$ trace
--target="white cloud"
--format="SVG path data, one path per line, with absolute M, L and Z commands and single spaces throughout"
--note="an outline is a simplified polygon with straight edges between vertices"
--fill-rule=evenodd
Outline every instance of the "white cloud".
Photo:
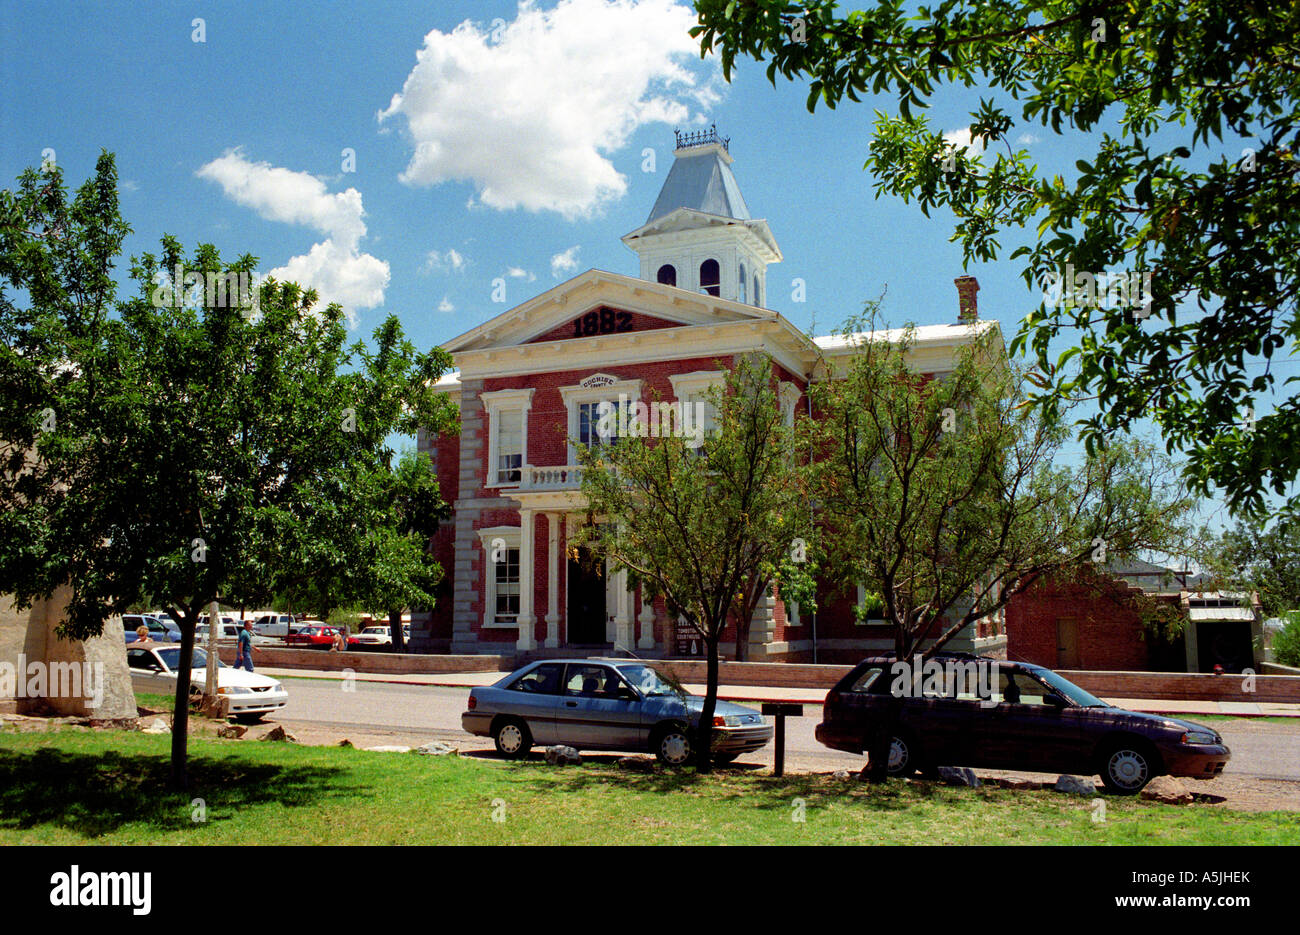
M 983 140 L 979 138 L 972 139 L 969 127 L 948 131 L 943 134 L 944 141 L 955 148 L 965 149 L 967 156 L 973 157 L 982 154 L 985 148 Z
M 462 271 L 469 263 L 469 259 L 453 248 L 440 252 L 436 250 L 430 251 L 426 256 L 424 267 L 426 273 L 433 272 L 444 273 Z
M 1017 143 L 1023 145 L 1031 145 L 1040 142 L 1040 138 L 1032 133 L 1022 133 L 1016 140 Z
M 400 114 L 406 118 L 414 151 L 401 179 L 411 185 L 432 186 L 451 180 L 469 181 L 477 192 L 469 201 L 500 210 L 554 211 L 568 218 L 588 216 L 626 191 L 627 181 L 606 157 L 624 147 L 638 127 L 653 123 L 684 125 L 697 120 L 689 104 L 706 107 L 718 99 L 716 64 L 699 65 L 698 43 L 688 35 L 697 18 L 690 6 L 671 0 L 560 0 L 552 10 L 538 10 L 532 0 L 521 0 L 515 21 L 484 26 L 466 20 L 449 33 L 430 31 L 401 90 L 378 116 L 381 122 Z
M 437 311 L 443 313 L 449 313 L 455 311 L 455 306 L 450 301 L 448 297 L 444 295 L 437 307 Z
M 535 281 L 536 277 L 534 273 L 518 267 L 509 267 L 506 271 L 506 276 L 513 278 L 523 279 L 528 282 Z
M 294 280 L 306 288 L 316 288 L 323 303 L 337 302 L 344 307 L 350 323 L 355 324 L 355 310 L 382 305 L 390 276 L 389 263 L 359 250 L 359 243 L 366 233 L 362 195 L 354 188 L 331 194 L 321 180 L 310 174 L 248 160 L 240 149 L 233 149 L 199 168 L 197 176 L 218 183 L 231 201 L 254 210 L 266 220 L 307 226 L 327 236 L 325 240 L 312 246 L 307 254 L 294 257 L 268 274 L 281 281 Z
M 550 264 L 553 276 L 558 279 L 561 274 L 573 271 L 578 265 L 577 255 L 580 250 L 580 245 L 575 245 L 551 257 Z

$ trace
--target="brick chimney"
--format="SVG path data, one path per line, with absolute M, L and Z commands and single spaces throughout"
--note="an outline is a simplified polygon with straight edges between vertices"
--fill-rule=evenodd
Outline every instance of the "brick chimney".
M 958 322 L 964 324 L 973 323 L 978 320 L 977 295 L 979 285 L 976 277 L 967 275 L 958 277 L 954 281 L 959 294 L 959 309 Z

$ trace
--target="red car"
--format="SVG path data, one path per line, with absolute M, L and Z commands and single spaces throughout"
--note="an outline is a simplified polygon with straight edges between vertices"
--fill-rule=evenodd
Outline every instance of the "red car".
M 286 645 L 328 649 L 334 642 L 339 631 L 337 627 L 323 626 L 306 626 L 284 638 Z M 349 649 L 360 645 L 359 640 L 355 637 L 350 636 L 346 642 Z

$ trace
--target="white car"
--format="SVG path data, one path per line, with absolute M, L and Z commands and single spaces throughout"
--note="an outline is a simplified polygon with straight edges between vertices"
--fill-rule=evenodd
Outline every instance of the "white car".
M 364 627 L 357 635 L 358 642 L 364 645 L 392 645 L 391 629 L 384 624 Z
M 255 721 L 287 705 L 288 695 L 281 683 L 269 677 L 229 667 L 218 660 L 218 693 L 229 698 L 229 713 L 240 721 Z M 180 646 L 173 644 L 155 644 L 146 646 L 128 645 L 127 658 L 134 688 L 141 691 L 174 696 L 176 689 L 176 671 L 180 656 Z M 196 646 L 193 651 L 191 679 L 191 694 L 202 693 L 206 677 L 207 656 L 203 649 Z
M 357 634 L 356 638 L 359 643 L 365 645 L 379 645 L 392 646 L 392 640 L 391 627 L 386 624 L 381 625 L 372 625 L 364 628 Z M 410 629 L 408 625 L 403 625 L 403 632 L 404 641 L 409 643 L 410 637 Z

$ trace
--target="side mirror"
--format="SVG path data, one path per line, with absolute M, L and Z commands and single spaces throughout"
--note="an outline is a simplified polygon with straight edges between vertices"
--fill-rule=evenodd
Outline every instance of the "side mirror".
M 1049 693 L 1043 697 L 1045 705 L 1057 708 L 1064 708 L 1069 706 L 1069 702 L 1061 695 L 1054 693 Z
M 639 701 L 640 699 L 636 692 L 625 686 L 618 690 L 617 696 L 620 700 L 633 701 Z

